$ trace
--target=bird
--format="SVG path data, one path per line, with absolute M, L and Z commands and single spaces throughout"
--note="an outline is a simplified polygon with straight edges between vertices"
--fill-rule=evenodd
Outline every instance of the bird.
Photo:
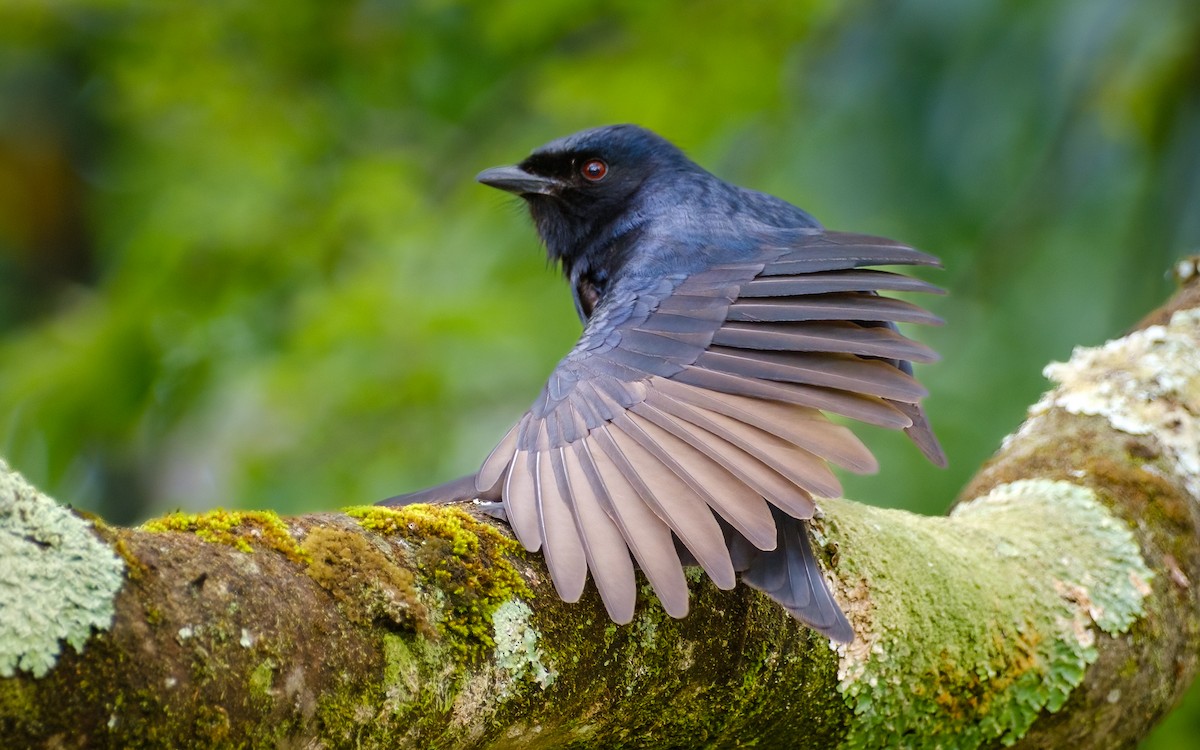
M 853 642 L 853 628 L 824 580 L 807 527 L 817 513 L 816 498 L 841 496 L 842 488 L 831 466 L 858 473 L 876 472 L 878 461 L 852 430 L 828 415 L 906 432 L 922 453 L 939 467 L 947 460 L 920 403 L 928 392 L 913 376 L 912 363 L 938 360 L 932 348 L 899 334 L 897 323 L 939 324 L 943 321 L 923 308 L 880 292 L 944 292 L 926 281 L 873 266 L 940 266 L 939 259 L 899 242 L 868 235 L 829 231 L 805 211 L 777 197 L 726 182 L 701 167 L 666 139 L 641 126 L 622 124 L 589 129 L 546 143 L 518 164 L 484 170 L 477 181 L 523 198 L 550 261 L 562 269 L 584 328 L 577 343 L 555 367 L 531 408 L 517 420 L 476 472 L 439 486 L 385 500 L 385 505 L 473 500 L 492 506 L 528 552 L 542 551 L 556 593 L 566 602 L 579 601 L 590 575 L 612 622 L 631 623 L 638 599 L 635 570 L 640 568 L 666 613 L 678 619 L 688 615 L 689 590 L 683 567 L 697 564 L 719 589 L 732 590 L 739 581 L 763 592 L 797 619 L 836 643 Z

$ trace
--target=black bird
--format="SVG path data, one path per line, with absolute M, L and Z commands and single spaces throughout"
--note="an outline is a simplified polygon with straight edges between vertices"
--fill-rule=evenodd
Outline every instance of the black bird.
M 827 588 L 810 545 L 805 521 L 815 513 L 814 496 L 839 496 L 842 489 L 828 463 L 859 473 L 874 472 L 878 462 L 851 431 L 826 419 L 825 412 L 907 432 L 930 461 L 943 466 L 946 459 L 918 403 L 927 393 L 913 378 L 910 363 L 936 360 L 934 351 L 897 333 L 895 322 L 941 323 L 937 317 L 909 303 L 878 295 L 880 291 L 941 292 L 921 280 L 863 266 L 939 264 L 936 258 L 884 238 L 827 231 L 806 212 L 778 198 L 724 182 L 697 165 L 668 141 L 636 125 L 595 128 L 550 142 L 516 166 L 485 170 L 478 181 L 523 197 L 549 254 L 569 280 L 584 329 L 579 342 L 556 367 L 532 408 L 513 427 L 474 475 L 384 503 L 441 502 L 477 498 L 499 502 L 517 538 L 530 552 L 542 549 L 557 592 L 566 602 L 578 601 L 590 571 L 611 619 L 629 623 L 636 607 L 635 561 L 672 617 L 687 615 L 689 590 L 681 566 L 698 563 L 719 588 L 732 589 L 737 579 L 768 594 L 794 616 L 835 641 L 850 642 L 855 634 Z

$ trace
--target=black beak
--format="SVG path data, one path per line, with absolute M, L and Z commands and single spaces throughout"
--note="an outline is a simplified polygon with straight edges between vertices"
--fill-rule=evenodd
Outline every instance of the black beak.
M 550 178 L 532 174 L 516 166 L 505 166 L 485 170 L 477 175 L 476 179 L 480 183 L 519 195 L 536 194 L 551 194 L 559 185 L 558 181 Z

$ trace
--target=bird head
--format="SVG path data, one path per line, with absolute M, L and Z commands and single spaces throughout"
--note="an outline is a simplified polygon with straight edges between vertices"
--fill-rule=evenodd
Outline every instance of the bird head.
M 519 195 L 526 201 L 538 232 L 552 261 L 561 262 L 566 274 L 573 282 L 582 270 L 606 268 L 611 274 L 621 258 L 600 257 L 620 250 L 616 239 L 639 226 L 653 207 L 643 188 L 657 177 L 679 171 L 707 174 L 671 143 L 644 128 L 632 125 L 613 125 L 586 130 L 550 142 L 534 150 L 529 157 L 516 166 L 495 167 L 479 173 L 478 182 Z

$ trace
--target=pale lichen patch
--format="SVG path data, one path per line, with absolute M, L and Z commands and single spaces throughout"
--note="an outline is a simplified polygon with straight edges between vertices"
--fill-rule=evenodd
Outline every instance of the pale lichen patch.
M 92 525 L 36 490 L 0 459 L 0 677 L 11 677 L 20 669 L 39 677 L 47 674 L 57 661 L 64 640 L 79 652 L 94 630 L 106 630 L 112 625 L 115 597 L 123 584 L 125 567 L 120 558 L 93 533 Z
M 1036 418 L 1057 407 L 1073 414 L 1102 416 L 1117 430 L 1134 435 L 1153 435 L 1171 459 L 1192 496 L 1200 497 L 1200 331 L 1200 309 L 1177 311 L 1167 325 L 1150 326 L 1100 346 L 1076 348 L 1068 362 L 1049 364 L 1043 372 L 1059 386 L 1046 393 L 1030 410 L 1030 419 L 1022 428 L 1018 436 L 1034 429 Z
M 861 639 L 839 649 L 839 689 L 855 714 L 846 747 L 883 747 L 909 745 L 916 736 L 947 745 L 972 747 L 992 742 L 1012 743 L 1023 735 L 1043 710 L 1059 710 L 1097 656 L 1097 631 L 1113 636 L 1125 631 L 1143 612 L 1144 591 L 1133 582 L 1152 578 L 1131 533 L 1098 500 L 1091 490 L 1064 482 L 1032 481 L 1002 485 L 987 495 L 959 506 L 950 518 L 931 519 L 839 501 L 824 524 L 827 535 L 844 550 L 872 549 L 871 556 L 843 555 L 838 574 L 870 591 L 870 619 L 855 624 Z
M 532 610 L 520 599 L 511 599 L 500 605 L 492 615 L 495 635 L 494 661 L 499 671 L 498 692 L 501 699 L 513 692 L 516 682 L 527 675 L 544 690 L 557 679 L 558 672 L 544 662 L 545 655 L 539 645 L 540 635 L 531 622 Z
M 541 635 L 532 622 L 533 611 L 525 602 L 514 598 L 503 603 L 493 612 L 494 644 L 492 658 L 472 673 L 458 691 L 452 706 L 452 724 L 460 728 L 473 741 L 479 737 L 500 706 L 512 700 L 527 697 L 535 685 L 543 692 L 559 677 L 557 671 L 546 665 L 547 658 L 540 645 Z
M 1018 538 L 1023 529 L 1032 535 L 1035 528 L 1048 528 L 1041 536 L 1072 528 L 1071 522 L 1080 524 L 1081 533 L 1054 535 L 1055 554 L 1047 557 L 1053 568 L 1061 573 L 1056 580 L 1064 596 L 1083 609 L 1101 630 L 1111 635 L 1125 632 L 1143 612 L 1142 601 L 1151 592 L 1147 584 L 1155 576 L 1146 564 L 1131 530 L 1101 503 L 1093 490 L 1063 481 L 1025 480 L 999 486 L 984 496 L 958 506 L 951 518 L 971 519 L 971 523 L 1005 523 L 1003 534 Z

